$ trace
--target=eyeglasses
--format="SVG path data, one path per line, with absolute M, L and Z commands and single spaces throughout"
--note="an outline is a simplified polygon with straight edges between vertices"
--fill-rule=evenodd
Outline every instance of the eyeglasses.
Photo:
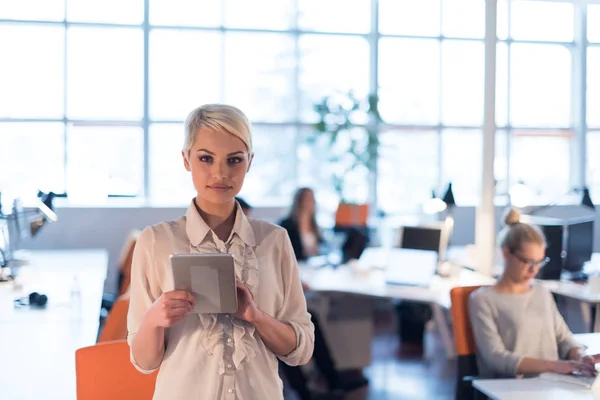
M 541 260 L 534 260 L 528 259 L 520 255 L 513 251 L 513 252 L 510 253 L 516 257 L 523 265 L 529 267 L 530 269 L 535 268 L 541 268 L 545 266 L 550 260 L 549 256 Z

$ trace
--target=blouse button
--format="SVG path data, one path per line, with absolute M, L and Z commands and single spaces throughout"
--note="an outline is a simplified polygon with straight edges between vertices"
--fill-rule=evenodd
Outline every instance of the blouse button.
M 228 393 L 233 393 L 234 390 L 231 388 L 229 390 L 228 388 Z
M 227 364 L 227 368 L 231 369 L 232 368 L 232 364 Z
M 231 337 L 230 339 L 229 337 L 227 340 L 227 343 L 231 343 L 232 341 Z

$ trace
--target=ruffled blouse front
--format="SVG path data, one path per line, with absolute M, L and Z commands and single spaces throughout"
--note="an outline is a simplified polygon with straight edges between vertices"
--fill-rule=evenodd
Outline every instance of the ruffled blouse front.
M 215 347 L 222 345 L 221 336 L 225 325 L 231 324 L 233 340 L 237 345 L 233 348 L 232 361 L 235 370 L 242 370 L 245 364 L 254 358 L 256 354 L 254 349 L 258 346 L 255 327 L 245 321 L 217 314 L 198 314 L 202 331 L 200 339 L 202 345 L 209 355 L 215 354 Z M 249 290 L 251 294 L 255 296 L 259 281 L 258 262 L 253 247 L 244 243 L 238 235 L 234 234 L 225 245 L 228 253 L 233 254 L 236 276 Z M 190 244 L 190 253 L 220 253 L 218 246 L 213 242 L 207 240 L 207 244 L 201 247 Z M 225 357 L 220 361 L 219 374 L 225 373 L 226 361 Z

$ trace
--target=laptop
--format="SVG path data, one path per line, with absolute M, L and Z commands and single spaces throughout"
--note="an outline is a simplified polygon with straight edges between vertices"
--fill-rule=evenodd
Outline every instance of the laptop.
M 380 268 L 385 270 L 385 279 L 387 284 L 411 286 L 428 287 L 437 271 L 438 263 L 438 253 L 435 251 L 395 248 L 367 248 L 360 257 L 359 261 L 362 266 L 369 268 Z
M 568 375 L 549 372 L 539 374 L 540 379 L 549 381 L 556 382 L 571 384 L 579 386 L 588 389 L 600 390 L 600 375 L 593 377 L 581 375 L 573 374 Z

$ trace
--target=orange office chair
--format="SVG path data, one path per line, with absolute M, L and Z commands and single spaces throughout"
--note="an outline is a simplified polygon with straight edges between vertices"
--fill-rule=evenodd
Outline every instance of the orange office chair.
M 157 371 L 148 375 L 140 373 L 130 362 L 130 348 L 125 340 L 104 343 L 78 349 L 75 354 L 76 360 L 76 382 L 77 400 L 96 400 L 100 399 L 123 400 L 151 400 L 154 393 Z
M 456 287 L 452 289 L 450 293 L 451 301 L 451 312 L 455 349 L 458 361 L 456 389 L 455 400 L 468 400 L 481 398 L 481 394 L 472 388 L 472 378 L 478 375 L 475 355 L 476 349 L 469 317 L 468 308 L 468 299 L 471 293 L 481 286 L 471 286 L 469 287 Z
M 350 204 L 341 202 L 339 205 L 335 217 L 335 227 L 365 227 L 367 223 L 369 211 L 369 204 Z
M 98 343 L 102 342 L 118 340 L 123 340 L 127 338 L 127 316 L 130 302 L 128 296 L 121 296 L 114 304 L 109 313 L 102 328 L 100 335 L 97 341 Z

